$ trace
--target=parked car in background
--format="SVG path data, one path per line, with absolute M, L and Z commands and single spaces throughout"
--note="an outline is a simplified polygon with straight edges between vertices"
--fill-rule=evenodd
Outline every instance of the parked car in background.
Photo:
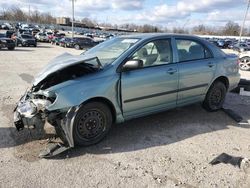
M 250 51 L 245 51 L 239 54 L 239 68 L 244 71 L 250 71 Z
M 21 34 L 22 35 L 18 35 L 16 39 L 18 41 L 16 42 L 18 47 L 18 45 L 27 46 L 32 46 L 37 47 L 37 43 L 35 38 L 31 35 Z
M 39 34 L 40 30 L 36 28 L 33 28 L 31 34 L 35 37 L 38 32 Z
M 6 35 L 7 38 L 11 38 L 11 36 L 16 32 L 13 30 L 7 30 L 5 35 Z
M 223 48 L 228 49 L 229 49 L 229 46 L 234 43 L 233 42 L 232 40 L 225 40 Z
M 14 111 L 16 129 L 21 130 L 25 125 L 34 125 L 34 122 L 43 123 L 45 119 L 54 127 L 64 144 L 58 147 L 70 148 L 78 145 L 85 146 L 94 144 L 102 140 L 107 135 L 113 123 L 120 123 L 135 118 L 194 103 L 201 102 L 207 111 L 215 111 L 221 109 L 227 92 L 237 87 L 240 77 L 238 63 L 238 56 L 232 54 L 228 55 L 212 44 L 200 38 L 188 35 L 166 34 L 144 34 L 140 35 L 131 35 L 110 39 L 94 47 L 80 55 L 63 54 L 50 62 L 35 79 L 32 86 L 19 101 Z M 51 156 L 54 151 L 48 153 L 45 157 Z
M 248 51 L 250 50 L 250 46 L 249 46 L 245 43 L 239 43 L 241 44 L 237 43 L 239 44 L 235 44 L 232 49 L 235 51 L 241 52 Z
M 7 48 L 9 50 L 14 50 L 15 48 L 15 44 L 14 40 L 13 40 L 9 38 L 7 38 L 5 34 L 0 33 L 0 49 L 3 48 Z
M 72 38 L 65 37 L 60 39 L 59 40 L 59 46 L 63 47 L 67 47 L 66 44 L 67 43 L 72 40 L 70 39 Z
M 224 48 L 225 42 L 224 40 L 219 40 L 217 41 L 216 42 L 218 47 L 220 48 Z
M 51 44 L 54 45 L 59 45 L 61 40 L 64 38 L 62 37 L 55 37 L 51 40 Z
M 1 25 L 1 28 L 5 30 L 9 30 L 13 29 L 13 26 L 12 25 L 8 23 L 5 23 Z
M 65 34 L 63 33 L 56 33 L 48 36 L 50 42 L 53 43 L 53 40 L 56 38 L 61 38 L 65 37 Z
M 36 34 L 35 37 L 37 41 L 42 42 L 49 42 L 49 35 L 47 33 L 43 32 L 40 32 Z
M 78 50 L 86 48 L 90 48 L 98 44 L 98 43 L 93 40 L 92 38 L 80 37 L 76 37 L 70 40 L 66 41 L 65 46 L 65 47 L 74 48 Z

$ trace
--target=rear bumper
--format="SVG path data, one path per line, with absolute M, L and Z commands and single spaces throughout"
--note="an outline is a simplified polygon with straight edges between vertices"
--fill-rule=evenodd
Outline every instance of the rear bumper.
M 240 74 L 239 73 L 234 76 L 230 76 L 229 79 L 229 86 L 228 90 L 230 91 L 236 88 L 236 86 L 237 88 L 240 81 Z
M 8 42 L 4 43 L 0 43 L 0 48 L 14 48 L 15 47 L 15 43 L 14 42 L 10 43 L 6 43 Z

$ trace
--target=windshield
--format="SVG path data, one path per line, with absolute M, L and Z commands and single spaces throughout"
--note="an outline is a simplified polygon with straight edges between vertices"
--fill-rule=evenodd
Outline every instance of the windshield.
M 103 66 L 110 64 L 121 55 L 131 47 L 137 42 L 140 40 L 137 38 L 115 38 L 104 42 L 89 50 L 83 53 L 84 55 L 88 55 L 92 56 L 97 57 L 102 65 Z

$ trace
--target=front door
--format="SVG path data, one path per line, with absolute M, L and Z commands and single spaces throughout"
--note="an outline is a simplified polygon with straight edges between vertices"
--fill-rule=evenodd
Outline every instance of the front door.
M 173 58 L 171 44 L 171 39 L 165 39 L 163 40 L 157 40 L 150 42 L 146 44 L 132 55 L 131 59 L 141 59 L 143 62 L 143 67 L 139 69 L 122 72 L 121 79 L 121 95 L 122 100 L 123 112 L 125 119 L 137 117 L 166 109 L 175 107 L 176 105 L 178 82 L 178 73 L 177 64 L 173 62 Z

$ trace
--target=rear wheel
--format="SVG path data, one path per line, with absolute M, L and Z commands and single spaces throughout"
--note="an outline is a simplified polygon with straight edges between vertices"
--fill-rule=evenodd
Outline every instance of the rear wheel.
M 75 118 L 74 122 L 73 131 L 73 135 L 74 141 L 76 145 L 85 146 L 95 144 L 102 140 L 106 135 L 110 129 L 112 124 L 112 115 L 109 108 L 104 104 L 99 102 L 91 102 L 82 106 L 79 110 Z
M 225 84 L 220 81 L 215 81 L 210 87 L 206 95 L 206 97 L 203 103 L 203 106 L 206 110 L 211 111 L 216 111 L 222 108 L 225 98 L 227 90 Z
M 250 57 L 242 57 L 241 59 L 240 57 L 239 67 L 241 70 L 248 71 L 250 70 Z

